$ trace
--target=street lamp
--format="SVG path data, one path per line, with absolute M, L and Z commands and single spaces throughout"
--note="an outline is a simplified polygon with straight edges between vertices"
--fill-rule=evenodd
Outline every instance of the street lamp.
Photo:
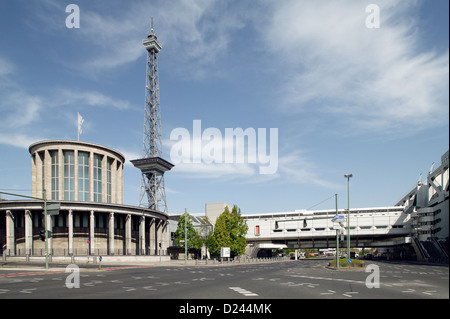
M 351 174 L 345 174 L 344 177 L 347 178 L 348 183 L 348 206 L 347 225 L 347 258 L 350 258 L 350 213 L 349 194 L 349 182 L 351 177 L 352 179 L 353 175 Z

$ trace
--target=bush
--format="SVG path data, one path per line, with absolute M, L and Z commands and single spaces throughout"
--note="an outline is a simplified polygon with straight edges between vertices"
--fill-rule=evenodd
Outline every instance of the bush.
M 353 258 L 351 263 L 348 263 L 347 259 L 339 259 L 339 267 L 365 267 L 365 265 L 364 261 L 356 259 L 354 261 Z M 330 267 L 336 267 L 336 260 L 332 260 L 329 264 Z

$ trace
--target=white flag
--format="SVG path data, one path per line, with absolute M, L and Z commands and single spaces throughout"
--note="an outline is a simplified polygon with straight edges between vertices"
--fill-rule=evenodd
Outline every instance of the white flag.
M 84 121 L 83 117 L 78 113 L 78 139 L 79 141 L 79 136 L 82 132 L 82 125 Z

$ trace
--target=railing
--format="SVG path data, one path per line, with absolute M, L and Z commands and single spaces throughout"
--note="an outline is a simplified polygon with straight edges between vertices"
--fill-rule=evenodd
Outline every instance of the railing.
M 53 256 L 105 256 L 109 255 L 122 256 L 135 256 L 139 255 L 152 256 L 168 256 L 169 254 L 167 250 L 148 249 L 140 254 L 138 251 L 134 250 L 125 251 L 124 249 L 114 249 L 110 254 L 108 249 L 94 249 L 92 252 L 88 249 L 82 249 L 74 248 L 73 253 L 69 253 L 69 249 L 50 249 L 49 254 Z M 4 256 L 16 256 L 20 257 L 33 256 L 42 257 L 40 256 L 45 256 L 45 248 L 39 248 L 37 249 L 28 250 L 26 249 L 18 249 L 14 250 L 6 249 L 1 252 Z

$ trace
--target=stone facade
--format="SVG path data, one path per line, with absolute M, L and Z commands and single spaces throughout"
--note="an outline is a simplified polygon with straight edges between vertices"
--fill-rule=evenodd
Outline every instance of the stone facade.
M 8 255 L 24 255 L 39 256 L 44 254 L 45 243 L 39 239 L 39 233 L 47 224 L 47 230 L 52 231 L 52 236 L 48 241 L 48 251 L 52 256 L 81 255 L 166 255 L 169 242 L 168 215 L 162 212 L 135 206 L 123 205 L 123 166 L 126 158 L 118 152 L 104 146 L 83 142 L 55 140 L 36 143 L 30 146 L 32 181 L 32 197 L 43 198 L 45 193 L 47 204 L 60 204 L 59 212 L 54 215 L 47 215 L 47 223 L 44 219 L 44 201 L 36 199 L 32 200 L 0 200 L 0 249 Z

